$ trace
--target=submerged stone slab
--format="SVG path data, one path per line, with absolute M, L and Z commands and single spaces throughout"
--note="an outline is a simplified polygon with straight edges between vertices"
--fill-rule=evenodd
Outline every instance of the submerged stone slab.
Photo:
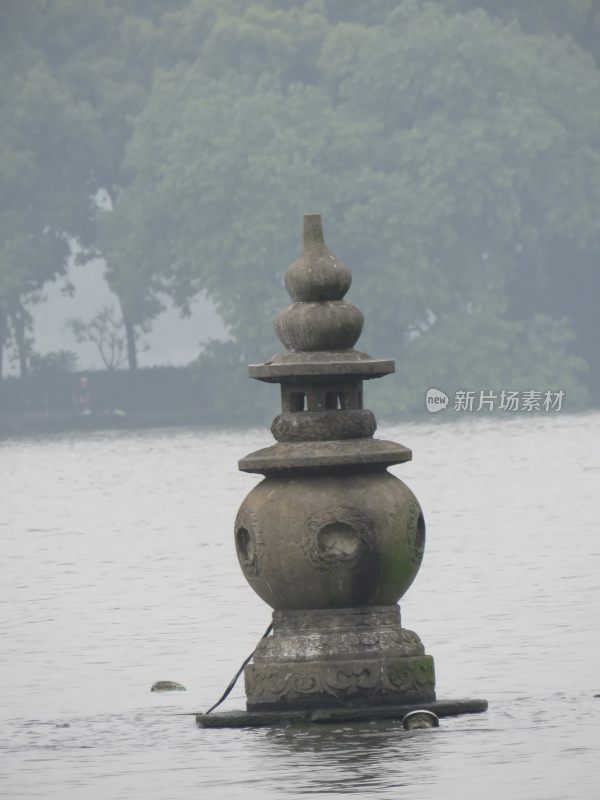
M 295 724 L 355 722 L 383 720 L 400 720 L 409 712 L 422 709 L 435 713 L 439 718 L 485 712 L 489 708 L 486 699 L 457 699 L 455 700 L 438 700 L 426 703 L 349 708 L 308 709 L 292 711 L 229 711 L 207 715 L 200 713 L 196 715 L 196 722 L 199 727 L 208 728 L 240 728 L 274 726 Z

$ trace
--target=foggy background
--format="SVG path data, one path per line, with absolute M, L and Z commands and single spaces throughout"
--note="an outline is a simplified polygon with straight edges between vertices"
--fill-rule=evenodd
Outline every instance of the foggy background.
M 218 386 L 203 406 L 254 419 L 261 403 L 247 384 L 244 367 L 278 351 L 270 320 L 287 302 L 282 274 L 299 252 L 303 213 L 323 213 L 328 247 L 354 271 L 348 299 L 363 310 L 367 322 L 358 349 L 398 360 L 398 374 L 373 390 L 373 408 L 389 414 L 417 412 L 427 388 L 564 391 L 571 411 L 599 404 L 600 392 L 597 301 L 600 285 L 600 0 L 476 1 L 346 0 L 124 0 L 3 0 L 0 4 L 1 115 L 0 138 L 0 368 L 0 402 L 50 410 L 61 392 L 47 393 L 45 381 L 72 386 L 72 377 L 89 370 L 138 373 L 158 364 L 194 371 L 196 384 Z
M 37 337 L 47 351 L 72 350 L 77 356 L 77 362 L 80 369 L 86 371 L 104 368 L 98 349 L 93 343 L 79 343 L 65 326 L 65 320 L 77 314 L 90 319 L 99 306 L 115 304 L 115 300 L 104 278 L 105 263 L 98 259 L 82 267 L 69 264 L 67 275 L 75 290 L 73 296 L 66 295 L 59 284 L 51 284 L 44 290 L 45 300 L 32 308 L 32 325 Z M 189 317 L 184 317 L 171 305 L 157 317 L 151 329 L 144 337 L 145 348 L 140 354 L 140 365 L 172 364 L 178 366 L 188 364 L 196 358 L 201 344 L 207 340 L 227 338 L 227 332 L 213 304 L 201 296 L 195 299 Z M 18 365 L 13 363 L 6 373 L 17 372 Z

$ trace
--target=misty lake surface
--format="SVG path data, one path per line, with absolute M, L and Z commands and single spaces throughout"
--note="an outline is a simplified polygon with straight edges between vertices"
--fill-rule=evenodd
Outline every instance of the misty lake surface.
M 418 578 L 401 602 L 403 626 L 417 631 L 436 662 L 438 698 L 487 697 L 488 713 L 443 719 L 439 730 L 404 732 L 398 721 L 235 730 L 202 730 L 186 712 L 203 711 L 214 702 L 269 623 L 270 611 L 252 592 L 239 569 L 233 543 L 233 522 L 240 501 L 260 478 L 237 472 L 237 458 L 271 442 L 267 431 L 168 430 L 60 436 L 0 442 L 2 577 L 0 584 L 0 796 L 4 798 L 88 798 L 92 800 L 285 797 L 468 798 L 534 800 L 593 800 L 600 797 L 600 697 L 600 530 L 600 413 L 509 419 L 505 417 L 381 426 L 377 434 L 413 448 L 414 462 L 391 469 L 419 496 L 427 523 L 426 555 Z M 154 694 L 149 689 L 156 680 L 175 680 L 187 686 L 186 693 Z M 242 680 L 223 708 L 244 707 Z

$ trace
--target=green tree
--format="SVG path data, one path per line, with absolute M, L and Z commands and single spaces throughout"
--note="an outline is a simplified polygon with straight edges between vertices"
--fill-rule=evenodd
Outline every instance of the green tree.
M 600 0 L 528 0 L 524 3 L 520 0 L 504 0 L 500 4 L 494 0 L 447 0 L 446 7 L 454 11 L 464 12 L 476 9 L 481 9 L 507 23 L 516 21 L 524 32 L 531 34 L 552 34 L 563 37 L 569 36 L 594 57 L 596 64 L 600 64 Z
M 117 315 L 114 308 L 109 305 L 105 305 L 94 314 L 92 318 L 86 321 L 79 317 L 72 317 L 66 320 L 66 326 L 73 334 L 78 343 L 89 343 L 95 346 L 105 367 L 110 370 L 116 369 L 124 363 L 129 357 L 127 350 L 128 340 L 123 318 Z M 137 329 L 135 332 L 136 340 L 142 333 Z
M 367 313 L 364 348 L 396 356 L 413 377 L 394 386 L 394 407 L 410 406 L 435 367 L 438 382 L 561 382 L 578 392 L 583 356 L 590 366 L 591 383 L 600 393 L 600 360 L 594 299 L 600 289 L 598 208 L 600 197 L 600 79 L 596 31 L 600 29 L 600 0 L 533 0 L 529 2 L 369 0 L 359 4 L 336 0 L 121 0 L 5 0 L 0 9 L 0 65 L 6 78 L 0 88 L 0 178 L 4 189 L 0 203 L 0 354 L 9 339 L 15 344 L 25 373 L 31 337 L 29 309 L 46 283 L 63 273 L 73 239 L 85 258 L 103 256 L 107 280 L 120 303 L 130 368 L 137 366 L 136 335 L 161 311 L 163 294 L 169 294 L 185 313 L 197 291 L 210 293 L 245 358 L 268 355 L 275 345 L 264 321 L 282 306 L 282 274 L 298 242 L 301 214 L 322 210 L 331 246 L 353 269 L 357 281 L 350 297 Z
M 31 298 L 46 282 L 64 273 L 73 240 L 79 245 L 79 261 L 103 255 L 107 262 L 107 280 L 119 299 L 127 334 L 130 366 L 136 367 L 136 330 L 161 309 L 159 301 L 147 302 L 151 287 L 139 284 L 139 292 L 146 300 L 143 305 L 132 302 L 131 284 L 142 281 L 147 273 L 137 270 L 131 277 L 127 261 L 111 260 L 119 248 L 115 239 L 107 246 L 97 222 L 102 210 L 97 201 L 100 192 L 110 199 L 110 208 L 114 211 L 130 178 L 122 160 L 130 133 L 130 117 L 142 108 L 151 83 L 155 64 L 166 55 L 158 25 L 163 16 L 181 8 L 180 0 L 150 2 L 99 0 L 31 0 L 27 3 L 5 0 L 0 11 L 0 64 L 4 78 L 0 91 L 0 177 L 3 187 L 0 222 L 3 235 L 0 250 L 0 294 L 2 313 L 0 348 L 7 343 L 9 330 L 18 351 L 22 374 L 26 372 Z
M 203 287 L 210 293 L 241 347 L 255 355 L 273 350 L 272 336 L 263 323 L 282 305 L 281 274 L 293 254 L 302 212 L 321 210 L 332 224 L 328 237 L 331 248 L 355 270 L 356 290 L 350 295 L 366 313 L 365 347 L 394 354 L 402 363 L 411 363 L 422 385 L 426 371 L 417 353 L 450 353 L 443 373 L 478 382 L 536 380 L 577 387 L 581 362 L 570 355 L 571 332 L 560 309 L 534 316 L 535 304 L 522 314 L 512 302 L 524 280 L 548 274 L 548 253 L 562 244 L 576 261 L 587 258 L 598 249 L 600 75 L 587 56 L 567 39 L 524 33 L 517 25 L 496 20 L 481 10 L 457 15 L 434 3 L 403 2 L 380 26 L 355 23 L 321 24 L 317 81 L 289 82 L 292 51 L 282 48 L 275 63 L 263 46 L 264 70 L 241 56 L 258 35 L 245 16 L 237 21 L 239 58 L 234 69 L 219 77 L 211 73 L 207 52 L 202 48 L 197 61 L 160 74 L 147 105 L 137 119 L 128 157 L 134 178 L 127 198 L 140 225 L 135 235 L 154 271 L 161 271 L 179 301 Z M 461 359 L 445 347 L 448 332 L 460 333 Z M 506 342 L 502 359 L 494 365 L 494 337 L 502 335 Z M 556 346 L 551 350 L 538 347 L 545 334 Z M 396 405 L 415 403 L 414 394 Z
M 57 80 L 44 68 L 39 51 L 26 45 L 17 53 L 14 45 L 6 47 L 6 30 L 0 26 L 0 67 L 4 76 L 0 87 L 0 232 L 0 350 L 4 349 L 10 333 L 17 350 L 21 374 L 27 373 L 28 336 L 31 320 L 29 307 L 45 283 L 64 273 L 70 249 L 67 234 L 69 230 L 84 229 L 89 219 L 90 198 L 86 164 L 93 135 L 90 110 L 85 103 L 75 103 Z M 14 70 L 13 56 L 19 68 Z
M 142 108 L 150 86 L 155 65 L 160 56 L 160 36 L 157 25 L 164 14 L 180 7 L 182 2 L 145 3 L 133 1 L 117 4 L 108 0 L 60 0 L 45 16 L 40 38 L 51 69 L 77 102 L 88 103 L 92 108 L 96 146 L 88 162 L 89 175 L 93 185 L 93 196 L 104 195 L 104 203 L 95 203 L 89 218 L 90 236 L 82 236 L 79 230 L 73 232 L 84 247 L 78 257 L 79 262 L 100 257 L 106 261 L 106 280 L 118 299 L 125 331 L 129 368 L 137 368 L 137 335 L 163 307 L 157 298 L 150 297 L 152 289 L 144 280 L 147 272 L 133 268 L 131 262 L 123 257 L 119 225 L 109 224 L 106 218 L 117 213 L 121 197 L 131 177 L 122 162 L 130 131 L 131 117 Z

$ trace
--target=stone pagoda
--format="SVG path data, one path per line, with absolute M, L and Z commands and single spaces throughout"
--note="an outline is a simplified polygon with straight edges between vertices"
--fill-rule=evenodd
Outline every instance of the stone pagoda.
M 266 476 L 244 499 L 235 521 L 235 544 L 241 568 L 254 591 L 273 609 L 273 635 L 262 640 L 244 674 L 249 712 L 341 707 L 354 708 L 435 702 L 434 664 L 416 633 L 402 627 L 398 602 L 414 580 L 423 559 L 426 526 L 420 505 L 412 491 L 386 468 L 412 459 L 410 450 L 399 444 L 374 438 L 376 419 L 363 404 L 363 382 L 393 373 L 394 361 L 377 359 L 354 349 L 363 327 L 363 314 L 343 299 L 351 284 L 351 271 L 326 248 L 320 215 L 305 216 L 303 252 L 285 273 L 285 285 L 293 303 L 276 317 L 275 330 L 286 351 L 263 364 L 249 366 L 251 378 L 281 385 L 282 412 L 270 427 L 277 443 L 240 459 L 239 469 Z

